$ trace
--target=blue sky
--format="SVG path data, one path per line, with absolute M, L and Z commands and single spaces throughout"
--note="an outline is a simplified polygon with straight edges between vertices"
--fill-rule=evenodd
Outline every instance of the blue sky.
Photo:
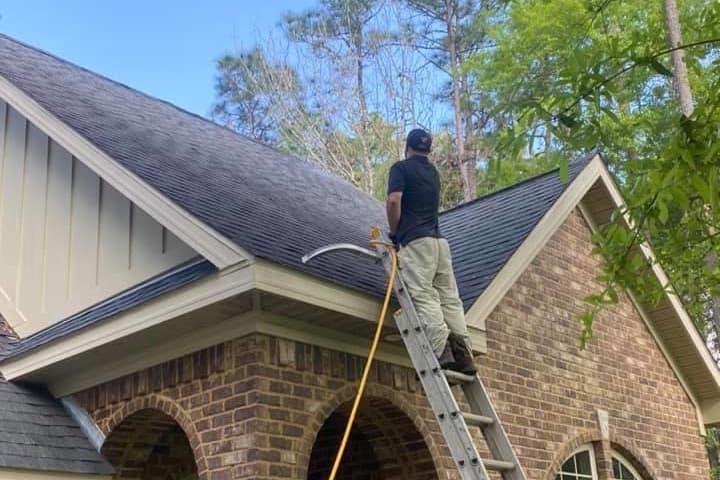
M 274 27 L 285 12 L 302 10 L 316 4 L 316 0 L 209 0 L 203 1 L 133 0 L 111 1 L 67 0 L 17 0 L 0 4 L 0 31 L 11 36 L 150 94 L 169 101 L 198 114 L 208 115 L 214 96 L 214 61 L 224 53 L 253 45 L 255 38 Z

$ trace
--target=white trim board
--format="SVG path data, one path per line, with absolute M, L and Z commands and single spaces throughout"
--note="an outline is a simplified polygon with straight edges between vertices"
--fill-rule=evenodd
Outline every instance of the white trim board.
M 247 264 L 243 267 L 231 268 L 149 301 L 140 308 L 133 309 L 67 336 L 16 358 L 10 358 L 2 363 L 2 373 L 7 380 L 11 380 L 121 338 L 162 323 L 202 307 L 216 303 L 249 290 L 254 286 L 254 271 L 251 264 Z
M 32 123 L 119 191 L 169 230 L 175 235 L 221 269 L 245 260 L 251 259 L 252 255 L 168 199 L 82 136 L 48 111 L 5 78 L 0 75 L 0 97 Z
M 23 377 L 103 345 L 173 319 L 183 314 L 251 290 L 257 289 L 357 317 L 374 323 L 380 310 L 379 299 L 264 261 L 258 261 L 230 268 L 133 309 L 19 356 L 4 361 L 0 369 L 5 377 L 10 380 Z M 51 390 L 61 396 L 93 385 L 99 376 L 115 378 L 252 332 L 259 332 L 332 348 L 324 339 L 341 337 L 344 348 L 363 339 L 296 320 L 283 319 L 280 323 L 266 320 L 270 318 L 281 318 L 265 312 L 255 311 L 266 321 L 257 322 L 244 316 L 229 319 L 203 330 L 179 336 L 160 348 L 150 348 L 130 359 L 108 360 L 101 369 L 93 368 L 71 376 L 72 381 L 63 382 L 63 386 L 50 385 Z M 484 332 L 470 326 L 470 334 L 476 351 L 486 352 L 487 346 Z M 302 326 L 304 333 L 295 328 L 283 329 L 282 325 L 289 323 Z M 366 346 L 351 351 L 361 355 Z M 403 347 L 387 344 L 390 350 Z
M 700 409 L 704 423 L 709 426 L 716 426 L 720 425 L 720 399 L 714 399 L 712 400 L 705 400 L 700 403 Z
M 376 297 L 336 284 L 332 282 L 263 260 L 257 259 L 255 263 L 255 270 L 256 288 L 263 291 L 356 317 L 375 322 L 379 313 L 380 302 Z M 386 317 L 386 322 L 393 322 L 389 311 Z M 384 282 L 385 278 L 380 277 L 377 282 Z
M 378 298 L 333 283 L 329 281 L 318 278 L 265 261 L 259 259 L 255 261 L 256 269 L 256 281 L 255 288 L 270 293 L 370 321 L 375 323 L 380 312 L 381 303 Z M 487 339 L 485 334 L 484 323 L 480 326 L 472 325 L 468 321 L 468 328 L 474 352 L 487 353 Z M 385 318 L 386 325 L 396 325 L 390 309 Z M 380 277 L 377 282 L 385 282 L 386 278 Z
M 55 397 L 64 397 L 83 390 L 144 369 L 224 342 L 235 338 L 239 338 L 254 332 L 255 318 L 256 313 L 252 312 L 247 314 L 233 317 L 208 327 L 171 338 L 162 343 L 143 350 L 129 358 L 116 359 L 82 371 L 69 373 L 61 378 L 53 380 L 48 384 L 48 388 Z
M 371 339 L 349 334 L 271 313 L 259 311 L 252 311 L 222 321 L 214 325 L 171 338 L 164 342 L 134 353 L 132 357 L 105 361 L 100 365 L 81 371 L 65 372 L 61 378 L 50 382 L 48 388 L 55 396 L 62 397 L 91 387 L 218 344 L 254 333 L 258 333 L 334 350 L 346 352 L 366 358 Z M 406 367 L 412 367 L 402 344 L 382 342 L 376 358 L 382 361 Z M 485 345 L 484 332 L 471 331 L 471 338 L 474 343 Z
M 165 342 L 140 351 L 129 361 L 122 359 L 108 362 L 78 373 L 68 373 L 47 385 L 52 394 L 58 397 L 63 397 L 112 380 L 221 343 L 256 333 L 349 353 L 361 357 L 367 357 L 371 339 L 319 327 L 312 324 L 265 312 L 254 311 L 233 317 L 208 327 L 169 339 Z M 403 347 L 382 343 L 377 353 L 376 360 L 411 368 L 411 363 Z

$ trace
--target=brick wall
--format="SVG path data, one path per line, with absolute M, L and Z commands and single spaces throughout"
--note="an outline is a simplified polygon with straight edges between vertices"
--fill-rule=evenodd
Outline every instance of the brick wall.
M 576 348 L 579 329 L 575 316 L 583 307 L 582 298 L 596 289 L 593 279 L 599 261 L 590 255 L 589 231 L 578 214 L 574 212 L 505 298 L 488 321 L 488 354 L 479 359 L 482 373 L 531 480 L 552 480 L 559 464 L 578 446 L 593 441 L 602 475 L 608 477 L 611 447 L 623 452 L 642 471 L 656 479 L 708 479 L 708 468 L 694 410 L 631 304 L 625 299 L 618 308 L 600 316 L 590 348 L 583 352 Z M 131 419 L 151 409 L 172 417 L 187 436 L 201 479 L 214 479 L 325 478 L 362 366 L 363 358 L 257 334 L 225 343 L 82 392 L 78 398 L 106 433 L 119 430 Z M 349 451 L 349 463 L 374 467 L 344 469 L 340 478 L 397 478 L 421 480 L 454 478 L 454 471 L 428 407 L 411 370 L 379 362 L 374 368 Z M 596 409 L 604 409 L 609 413 L 610 438 L 602 440 L 597 424 Z
M 515 444 L 523 457 L 530 478 L 550 479 L 549 468 L 559 464 L 579 443 L 600 439 L 595 412 L 598 408 L 608 411 L 611 436 L 619 449 L 643 462 L 655 479 L 709 479 L 707 463 L 694 409 L 666 361 L 629 300 L 624 297 L 618 307 L 602 314 L 596 321 L 593 338 L 586 352 L 576 348 L 579 329 L 576 316 L 584 307 L 582 300 L 588 294 L 599 291 L 594 279 L 599 267 L 599 259 L 591 255 L 590 232 L 579 213 L 574 212 L 515 284 L 488 321 L 488 355 L 480 360 L 481 369 Z

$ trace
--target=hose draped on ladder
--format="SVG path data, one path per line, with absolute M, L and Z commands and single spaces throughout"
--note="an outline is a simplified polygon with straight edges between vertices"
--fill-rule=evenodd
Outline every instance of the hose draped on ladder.
M 339 449 L 336 456 L 329 480 L 335 480 L 351 431 L 366 385 L 372 363 L 380 340 L 386 314 L 392 295 L 398 262 L 396 253 L 393 245 L 389 243 L 378 240 L 372 240 L 369 245 L 374 246 L 382 245 L 386 247 L 391 257 L 392 268 L 390 273 L 388 282 L 381 311 L 378 319 L 375 333 L 364 368 L 358 389 Z

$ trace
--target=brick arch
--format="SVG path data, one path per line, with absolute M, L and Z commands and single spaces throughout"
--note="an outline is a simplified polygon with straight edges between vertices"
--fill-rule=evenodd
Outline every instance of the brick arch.
M 660 478 L 655 470 L 645 459 L 637 447 L 634 440 L 621 436 L 611 434 L 610 440 L 611 446 L 613 449 L 622 455 L 623 459 L 631 464 L 642 478 L 642 480 L 652 480 Z
M 447 466 L 440 463 L 440 459 L 446 455 L 435 441 L 433 434 L 438 435 L 427 423 L 417 407 L 406 400 L 402 394 L 390 388 L 378 385 L 368 385 L 362 402 L 383 402 L 403 414 L 408 420 L 424 443 L 424 447 L 429 451 L 434 473 L 440 478 L 440 474 Z M 299 443 L 298 454 L 298 463 L 302 465 L 301 477 L 306 478 L 313 448 L 320 432 L 328 419 L 346 404 L 354 399 L 357 390 L 357 386 L 346 386 L 338 391 L 332 398 L 321 406 L 315 414 Z M 389 425 L 374 425 L 375 429 L 378 433 L 387 434 Z
M 598 430 L 587 430 L 568 441 L 564 443 L 561 447 L 555 454 L 552 462 L 550 466 L 543 477 L 543 480 L 554 480 L 559 470 L 562 465 L 574 451 L 584 445 L 600 442 L 602 440 Z
M 655 471 L 639 452 L 634 440 L 611 432 L 610 437 L 610 444 L 613 449 L 622 455 L 624 459 L 631 463 L 644 480 L 653 480 L 659 478 Z M 602 438 L 600 434 L 597 430 L 588 430 L 583 432 L 564 444 L 556 453 L 554 457 L 551 465 L 542 480 L 553 480 L 562 465 L 572 453 L 583 445 L 592 444 L 596 444 L 602 442 Z
M 165 416 L 180 428 L 186 437 L 192 451 L 199 477 L 202 479 L 206 478 L 207 462 L 203 451 L 199 433 L 189 416 L 175 400 L 165 396 L 154 394 L 132 399 L 118 406 L 115 412 L 111 414 L 106 422 L 99 426 L 107 441 L 115 430 L 124 422 L 134 415 L 144 411 L 159 412 Z

